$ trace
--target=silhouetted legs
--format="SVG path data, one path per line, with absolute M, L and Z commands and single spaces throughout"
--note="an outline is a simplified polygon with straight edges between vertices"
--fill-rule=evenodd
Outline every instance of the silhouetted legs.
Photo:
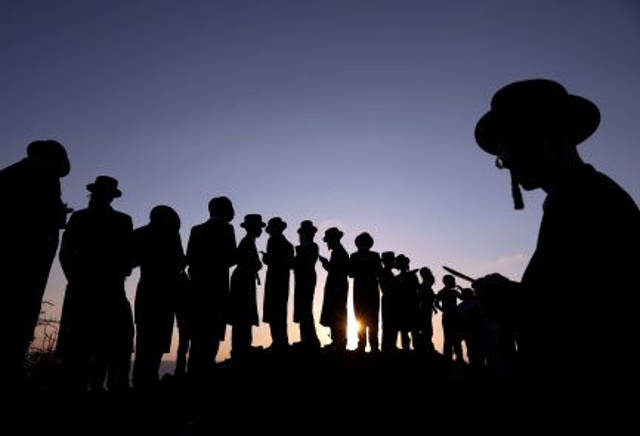
M 269 324 L 272 338 L 272 347 L 275 349 L 283 349 L 289 346 L 287 328 L 286 319 L 277 318 L 272 320 Z
M 371 348 L 371 352 L 375 352 L 379 351 L 378 330 L 378 316 L 366 314 L 370 316 L 362 315 L 358 316 L 357 319 L 361 327 L 358 331 L 358 350 L 363 351 L 365 350 L 367 341 L 367 333 L 368 335 L 369 344 Z
M 452 353 L 456 355 L 456 360 L 462 362 L 463 358 L 461 344 L 461 340 L 455 321 L 445 314 L 443 313 L 442 322 L 444 337 L 443 355 L 448 360 L 452 360 Z
M 212 370 L 215 363 L 215 358 L 219 348 L 219 341 L 213 337 L 213 334 L 206 335 L 199 332 L 198 334 L 194 334 L 191 341 L 191 348 L 189 353 L 188 370 L 189 374 L 196 377 L 200 377 L 206 375 Z
M 332 340 L 332 347 L 338 350 L 342 350 L 346 349 L 347 340 L 346 329 L 346 322 L 334 322 L 330 328 L 330 332 Z
M 232 328 L 232 336 L 231 351 L 232 357 L 239 357 L 246 356 L 250 349 L 252 342 L 252 326 L 249 324 L 235 324 Z
M 315 328 L 315 323 L 313 319 L 313 315 L 309 316 L 300 321 L 300 328 L 301 342 L 306 345 L 312 347 L 317 347 L 320 345 Z
M 179 327 L 179 342 L 177 352 L 175 374 L 177 376 L 183 376 L 186 372 L 187 354 L 189 350 L 190 344 L 191 339 L 189 334 L 186 330 Z
M 153 386 L 159 381 L 159 370 L 163 353 L 153 350 L 145 350 L 144 348 L 137 346 L 133 374 L 133 384 L 135 387 L 142 388 Z

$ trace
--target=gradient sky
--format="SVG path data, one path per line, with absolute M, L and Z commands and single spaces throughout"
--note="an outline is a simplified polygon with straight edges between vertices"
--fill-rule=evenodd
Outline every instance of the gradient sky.
M 353 252 L 353 237 L 366 230 L 377 240 L 374 249 L 406 253 L 412 260 L 412 267 L 430 266 L 439 281 L 444 263 L 476 277 L 495 271 L 518 280 L 534 248 L 541 214 L 542 192 L 525 193 L 526 210 L 513 211 L 507 173 L 496 170 L 492 158 L 477 148 L 472 135 L 476 120 L 488 109 L 490 97 L 500 86 L 515 80 L 545 76 L 560 81 L 571 92 L 592 99 L 602 110 L 601 128 L 579 149 L 584 159 L 619 182 L 636 201 L 640 200 L 639 150 L 640 124 L 640 1 L 593 0 L 343 1 L 43 1 L 15 0 L 0 4 L 0 94 L 4 107 L 0 116 L 0 167 L 23 158 L 28 141 L 53 137 L 67 145 L 73 172 L 63 180 L 63 199 L 76 209 L 87 206 L 86 184 L 102 173 L 118 177 L 124 194 L 113 206 L 133 216 L 135 226 L 146 225 L 149 209 L 160 203 L 172 205 L 182 216 L 184 245 L 191 227 L 207 218 L 206 204 L 212 196 L 227 194 L 235 204 L 237 239 L 244 234 L 237 224 L 245 213 L 262 213 L 265 218 L 278 215 L 288 222 L 287 237 L 296 243 L 298 222 L 312 218 L 322 231 L 335 224 L 345 232 L 344 245 Z M 52 314 L 59 313 L 65 282 L 56 260 L 45 296 L 57 305 Z M 255 344 L 269 345 L 268 329 L 262 326 L 255 331 Z M 324 274 L 320 274 L 315 309 L 319 316 Z M 127 296 L 134 298 L 137 272 L 127 282 Z M 298 329 L 291 324 L 291 340 L 298 340 Z M 436 320 L 436 343 L 441 344 L 440 327 Z M 228 340 L 218 357 L 228 356 Z

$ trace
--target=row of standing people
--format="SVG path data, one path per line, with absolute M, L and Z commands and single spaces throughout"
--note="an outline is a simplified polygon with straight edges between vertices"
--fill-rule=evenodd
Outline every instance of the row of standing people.
M 3 216 L 7 228 L 26 228 L 14 234 L 29 237 L 13 244 L 26 253 L 3 261 L 17 271 L 15 286 L 21 281 L 25 291 L 15 293 L 15 325 L 22 325 L 13 346 L 16 366 L 32 338 L 49 269 L 58 243 L 58 230 L 65 227 L 59 257 L 67 282 L 57 348 L 73 384 L 81 389 L 89 385 L 96 389 L 106 382 L 111 390 L 128 386 L 128 374 L 135 333 L 134 384 L 145 385 L 156 381 L 162 354 L 169 351 L 176 314 L 180 336 L 177 372 L 185 372 L 187 351 L 189 372 L 205 374 L 213 363 L 228 323 L 232 326 L 232 354 L 239 357 L 251 351 L 252 327 L 259 324 L 256 289 L 263 264 L 267 265 L 263 319 L 270 327 L 274 351 L 288 347 L 287 320 L 290 270 L 294 271 L 294 321 L 300 325 L 302 345 L 313 348 L 320 347 L 312 309 L 316 284 L 316 264 L 319 260 L 327 272 L 320 324 L 330 328 L 333 349 L 345 349 L 349 276 L 354 280 L 354 308 L 359 326 L 358 347 L 363 350 L 368 339 L 371 350 L 377 352 L 381 289 L 382 293 L 383 350 L 395 350 L 398 334 L 405 349 L 411 335 L 414 350 L 433 350 L 431 319 L 436 300 L 432 291 L 433 277 L 428 269 L 422 269 L 423 280 L 420 285 L 405 256 L 371 251 L 373 239 L 365 232 L 355 239 L 358 251 L 350 256 L 341 243 L 342 233 L 338 228 L 327 229 L 323 239 L 331 253 L 330 259 L 321 256 L 314 240 L 317 229 L 311 221 L 303 221 L 298 231 L 300 241 L 295 249 L 283 234 L 287 224 L 277 217 L 264 224 L 259 214 L 247 215 L 241 225 L 247 233 L 237 246 L 233 227 L 234 209 L 227 197 L 213 198 L 209 204 L 210 219 L 192 229 L 185 254 L 181 245 L 179 215 L 168 206 L 157 206 L 151 211 L 149 224 L 134 230 L 131 217 L 112 208 L 112 202 L 122 195 L 116 179 L 102 175 L 86 186 L 90 196 L 88 207 L 72 214 L 65 226 L 66 216 L 70 211 L 60 199 L 59 179 L 69 173 L 70 166 L 63 146 L 55 141 L 37 141 L 28 147 L 28 158 L 0 172 L 4 195 L 13 190 L 15 201 L 25 205 L 12 221 Z M 124 290 L 124 282 L 135 266 L 141 269 L 133 315 Z M 265 228 L 270 237 L 261 259 L 254 242 Z M 49 228 L 49 237 L 39 235 Z
M 210 219 L 192 228 L 185 254 L 180 239 L 178 214 L 168 206 L 157 206 L 151 211 L 149 224 L 133 231 L 130 217 L 112 209 L 111 202 L 121 195 L 115 179 L 101 175 L 86 188 L 92 193 L 88 208 L 74 213 L 70 218 L 63 237 L 60 258 L 68 283 L 63 309 L 58 350 L 77 386 L 99 388 L 106 382 L 111 390 L 126 387 L 134 335 L 133 318 L 136 328 L 135 345 L 134 385 L 143 386 L 156 383 L 162 355 L 169 351 L 176 313 L 180 335 L 177 372 L 201 376 L 210 372 L 228 323 L 232 328 L 232 357 L 242 357 L 251 351 L 252 328 L 260 323 L 256 295 L 260 269 L 267 265 L 262 322 L 269 324 L 274 352 L 288 348 L 287 323 L 290 271 L 295 273 L 294 321 L 300 324 L 301 343 L 310 348 L 319 348 L 313 313 L 313 302 L 316 285 L 316 264 L 319 259 L 327 272 L 320 324 L 330 328 L 333 349 L 346 349 L 347 302 L 350 276 L 354 281 L 354 308 L 360 327 L 358 348 L 364 349 L 367 337 L 372 351 L 378 351 L 378 318 L 382 288 L 383 350 L 393 350 L 399 333 L 405 349 L 410 334 L 416 350 L 433 350 L 431 318 L 437 299 L 432 296 L 433 275 L 423 268 L 423 283 L 419 285 L 414 271 L 409 271 L 409 259 L 386 251 L 381 257 L 371 250 L 373 239 L 365 232 L 355 240 L 358 251 L 350 256 L 341 244 L 342 232 L 336 228 L 327 229 L 323 239 L 331 253 L 329 260 L 320 255 L 314 239 L 317 229 L 311 221 L 303 221 L 298 230 L 300 242 L 295 248 L 283 235 L 287 223 L 276 217 L 265 224 L 259 214 L 248 214 L 240 225 L 247 232 L 237 245 L 232 222 L 234 211 L 231 201 L 225 197 L 213 198 L 209 204 Z M 133 317 L 124 292 L 124 281 L 134 267 L 140 266 L 141 273 L 137 289 Z M 265 253 L 260 256 L 255 243 L 264 230 L 270 235 Z

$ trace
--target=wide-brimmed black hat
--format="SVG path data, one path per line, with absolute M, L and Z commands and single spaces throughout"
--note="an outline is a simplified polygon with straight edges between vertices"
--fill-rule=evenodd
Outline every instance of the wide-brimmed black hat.
M 92 193 L 100 193 L 109 196 L 113 198 L 117 198 L 121 196 L 122 192 L 118 188 L 118 182 L 115 178 L 108 176 L 98 176 L 94 182 L 87 185 L 87 190 Z
M 335 227 L 331 227 L 325 231 L 323 241 L 327 242 L 330 240 L 340 240 L 344 234 L 339 229 Z
M 296 231 L 300 234 L 312 234 L 312 235 L 316 233 L 318 229 L 314 226 L 313 222 L 309 220 L 305 220 L 300 223 L 300 228 Z
M 499 154 L 498 143 L 511 132 L 519 132 L 523 133 L 540 131 L 551 126 L 558 126 L 568 133 L 568 139 L 573 145 L 577 145 L 594 133 L 600 123 L 600 114 L 596 105 L 587 99 L 574 95 L 569 94 L 563 86 L 556 82 L 545 79 L 534 79 L 514 82 L 500 89 L 493 97 L 491 101 L 491 110 L 484 115 L 478 122 L 475 129 L 475 139 L 479 146 L 488 153 L 495 155 Z
M 372 248 L 374 244 L 374 240 L 370 234 L 366 232 L 363 232 L 356 237 L 354 241 L 357 248 L 361 248 L 368 249 Z
M 281 219 L 283 218 L 277 217 L 272 217 L 268 222 L 267 226 L 265 230 L 268 233 L 280 233 L 286 229 L 287 225 L 288 224 Z
M 244 220 L 240 225 L 241 227 L 246 228 L 262 228 L 266 226 L 266 223 L 263 222 L 262 217 L 260 214 L 249 214 L 245 215 Z

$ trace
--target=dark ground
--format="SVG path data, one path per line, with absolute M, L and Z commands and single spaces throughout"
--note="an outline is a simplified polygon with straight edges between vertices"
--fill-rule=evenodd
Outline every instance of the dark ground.
M 387 433 L 391 435 L 450 432 L 458 433 L 483 429 L 493 432 L 525 429 L 531 426 L 558 427 L 557 416 L 565 416 L 564 404 L 554 393 L 538 391 L 535 395 L 525 394 L 512 381 L 495 379 L 482 372 L 473 371 L 469 366 L 447 362 L 440 354 L 397 353 L 392 355 L 349 352 L 339 353 L 323 351 L 309 352 L 293 349 L 285 354 L 274 354 L 260 349 L 243 361 L 226 361 L 219 364 L 207 380 L 191 380 L 165 376 L 156 388 L 144 391 L 131 389 L 123 393 L 96 392 L 70 395 L 59 384 L 59 367 L 50 364 L 34 371 L 29 389 L 14 403 L 23 413 L 21 434 L 197 435 L 204 434 L 341 434 Z

